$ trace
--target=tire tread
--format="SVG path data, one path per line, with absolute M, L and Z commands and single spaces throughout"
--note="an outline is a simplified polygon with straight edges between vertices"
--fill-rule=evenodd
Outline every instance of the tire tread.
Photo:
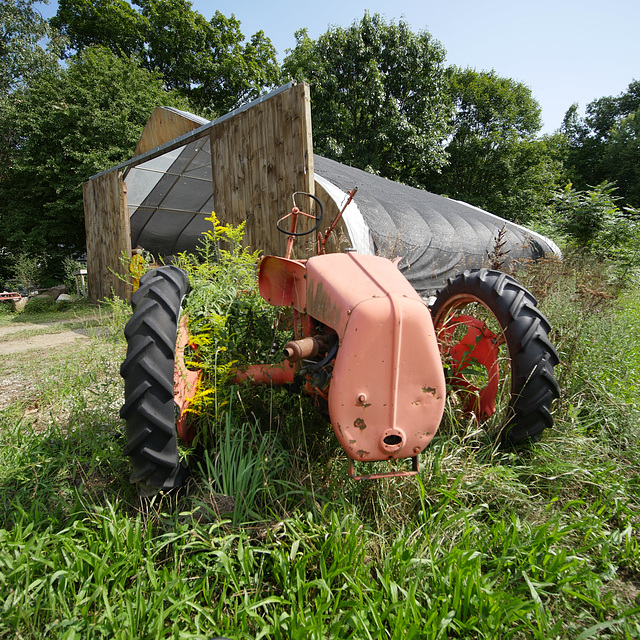
M 512 383 L 510 405 L 510 420 L 504 432 L 506 442 L 514 444 L 538 440 L 544 429 L 552 427 L 553 421 L 551 410 L 553 402 L 561 394 L 552 369 L 559 363 L 558 354 L 548 338 L 550 323 L 537 307 L 535 297 L 508 274 L 488 269 L 466 271 L 454 278 L 449 279 L 443 289 L 438 292 L 431 310 L 435 323 L 439 323 L 441 318 L 450 308 L 449 300 L 461 294 L 470 294 L 491 310 L 502 327 L 510 354 Z
M 175 406 L 173 397 L 176 335 L 182 300 L 189 289 L 188 278 L 184 271 L 174 266 L 165 266 L 149 271 L 141 277 L 139 289 L 132 295 L 133 314 L 124 331 L 128 345 L 126 358 L 119 369 L 125 383 L 125 402 L 119 413 L 126 422 L 127 442 L 124 451 L 132 460 L 131 482 L 143 484 L 146 489 L 169 490 L 180 486 L 186 478 L 187 470 L 180 464 L 175 423 Z

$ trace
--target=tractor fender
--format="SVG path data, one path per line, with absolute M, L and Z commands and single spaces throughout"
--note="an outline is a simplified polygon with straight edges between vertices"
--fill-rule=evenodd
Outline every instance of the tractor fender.
M 336 436 L 350 458 L 360 461 L 370 461 L 417 456 L 429 443 L 435 434 L 442 418 L 445 400 L 445 380 L 438 346 L 430 312 L 417 293 L 391 261 L 380 257 L 350 253 L 311 257 L 307 263 L 307 310 L 310 315 L 335 330 L 340 340 L 328 395 L 329 413 Z

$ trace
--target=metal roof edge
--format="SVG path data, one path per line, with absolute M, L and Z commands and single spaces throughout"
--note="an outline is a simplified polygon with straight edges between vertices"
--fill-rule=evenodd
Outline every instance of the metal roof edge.
M 206 123 L 199 127 L 164 144 L 103 171 L 91 176 L 88 180 L 92 180 L 107 174 L 113 171 L 132 168 L 147 161 L 187 144 L 202 137 L 214 126 L 243 112 L 272 97 L 289 89 L 297 84 L 296 81 L 291 81 L 286 84 L 212 121 Z

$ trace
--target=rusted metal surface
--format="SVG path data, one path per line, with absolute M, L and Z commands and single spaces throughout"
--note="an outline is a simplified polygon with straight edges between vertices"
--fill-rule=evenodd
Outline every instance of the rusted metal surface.
M 187 410 L 197 390 L 198 382 L 201 374 L 201 370 L 190 370 L 185 363 L 184 353 L 189 343 L 189 334 L 187 329 L 188 317 L 183 315 L 179 323 L 176 343 L 174 373 L 174 400 L 178 408 L 178 417 L 176 424 L 178 435 L 187 446 L 192 442 L 194 435 L 194 429 L 189 420 L 189 414 Z
M 373 297 L 358 304 L 350 315 L 335 362 L 329 396 L 329 410 L 332 423 L 342 425 L 335 433 L 349 457 L 364 461 L 412 457 L 424 449 L 436 433 L 443 413 L 445 397 L 445 382 L 437 343 L 428 310 L 422 302 L 390 293 L 384 297 Z
M 445 381 L 434 329 L 428 308 L 392 262 L 383 258 L 350 253 L 319 256 L 307 260 L 307 311 L 310 316 L 335 330 L 340 340 L 328 393 L 329 413 L 337 438 L 351 459 L 363 461 L 414 457 L 430 442 L 438 427 L 443 413 L 445 397 Z
M 390 260 L 375 256 L 347 253 L 314 256 L 305 262 L 273 257 L 264 258 L 260 266 L 259 283 L 261 295 L 272 304 L 293 307 L 297 339 L 284 347 L 293 380 L 293 363 L 303 361 L 301 372 L 305 378 L 305 391 L 327 400 L 330 419 L 338 440 L 351 460 L 363 462 L 410 458 L 417 464 L 417 456 L 430 442 L 437 430 L 443 414 L 445 398 L 445 380 L 438 346 L 430 312 L 418 294 Z M 251 368 L 249 377 L 255 383 L 275 383 L 273 368 Z M 412 470 L 357 477 L 395 477 L 415 474 Z M 334 334 L 332 343 L 323 348 L 317 341 Z M 350 474 L 356 477 L 352 466 Z
M 335 335 L 319 335 L 317 336 L 312 336 L 292 341 L 286 344 L 283 351 L 285 359 L 292 363 L 295 363 L 305 359 L 313 358 L 321 353 L 326 353 L 330 347 L 335 343 Z
M 276 224 L 279 231 L 288 235 L 287 245 L 285 255 L 285 259 L 291 259 L 293 254 L 293 249 L 296 237 L 307 235 L 314 232 L 318 228 L 322 221 L 323 217 L 323 206 L 320 200 L 310 193 L 302 192 L 295 192 L 292 197 L 293 203 L 291 211 L 279 219 Z M 320 209 L 315 213 L 308 213 L 300 209 L 296 203 L 296 195 L 305 196 L 311 200 L 311 206 Z M 298 220 L 300 217 L 312 220 L 316 223 L 312 228 L 298 231 Z M 290 217 L 291 221 L 288 230 L 282 225 Z
M 272 256 L 267 256 L 262 259 L 259 269 L 259 292 L 266 301 L 275 306 L 292 306 L 298 311 L 305 313 L 306 309 L 307 288 L 306 281 L 306 269 L 305 262 Z
M 292 364 L 286 362 L 275 365 L 251 365 L 236 371 L 233 380 L 236 383 L 248 382 L 254 385 L 276 385 L 276 386 L 293 383 L 294 379 L 295 369 Z

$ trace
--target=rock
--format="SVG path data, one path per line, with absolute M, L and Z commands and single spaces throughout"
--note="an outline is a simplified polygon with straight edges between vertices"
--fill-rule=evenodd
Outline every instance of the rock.
M 60 295 L 68 293 L 68 289 L 66 285 L 62 284 L 61 285 L 57 285 L 51 288 L 46 291 L 55 301 Z
M 62 293 L 57 297 L 56 302 L 71 302 L 77 299 L 73 296 L 66 293 Z
M 23 311 L 28 301 L 28 297 L 24 297 L 19 300 L 14 300 L 12 303 L 14 312 L 19 312 Z

